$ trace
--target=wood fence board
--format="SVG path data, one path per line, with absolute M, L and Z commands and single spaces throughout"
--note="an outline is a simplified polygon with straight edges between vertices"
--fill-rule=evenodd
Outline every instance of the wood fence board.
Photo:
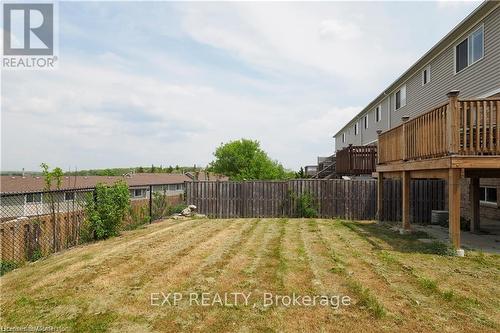
M 377 192 L 376 181 L 372 179 L 342 180 L 302 180 L 280 181 L 256 181 L 238 182 L 198 181 L 188 183 L 186 187 L 187 204 L 196 204 L 200 213 L 213 217 L 224 218 L 251 217 L 280 217 L 287 216 L 292 217 L 297 215 L 297 204 L 299 195 L 310 194 L 320 217 L 329 218 L 340 218 L 354 220 L 368 220 L 375 219 L 377 210 L 376 203 Z M 414 223 L 425 223 L 430 221 L 431 210 L 444 209 L 445 205 L 444 195 L 445 185 L 442 180 L 412 180 L 410 197 L 411 218 Z M 388 221 L 400 221 L 402 214 L 402 201 L 401 180 L 384 179 L 383 215 L 380 219 Z

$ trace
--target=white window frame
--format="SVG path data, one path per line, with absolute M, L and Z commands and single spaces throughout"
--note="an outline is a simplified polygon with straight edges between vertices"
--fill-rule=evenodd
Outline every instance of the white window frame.
M 422 78 L 422 86 L 426 85 L 426 84 L 430 83 L 431 79 L 431 66 L 429 65 L 422 70 L 421 80 Z M 426 81 L 424 81 L 424 75 L 425 71 L 427 73 L 426 77 Z
M 133 193 L 132 198 L 145 198 L 146 196 L 146 189 L 144 188 L 132 188 Z M 142 194 L 140 195 L 136 195 L 136 191 L 141 191 Z
M 407 95 L 406 94 L 406 84 L 403 84 L 394 94 L 394 104 L 395 110 L 399 110 L 406 106 Z M 397 95 L 398 91 L 400 94 L 400 105 L 398 109 L 397 107 Z
M 25 204 L 42 204 L 43 202 L 43 194 L 41 193 L 28 193 L 24 195 L 25 200 Z M 40 195 L 40 201 L 32 201 L 28 202 L 27 198 L 29 194 L 30 195 L 38 195 L 36 194 Z
M 484 30 L 484 23 L 474 30 L 464 38 L 459 40 L 453 47 L 454 53 L 453 59 L 454 67 L 454 74 L 458 74 L 484 58 L 485 49 L 485 45 L 484 41 L 485 37 Z M 465 41 L 467 39 L 467 66 L 459 71 L 457 71 L 456 49 L 458 45 Z M 473 53 L 473 49 L 472 36 L 480 30 L 482 30 L 483 39 L 482 40 L 482 48 L 483 52 L 480 58 L 474 61 L 472 61 L 471 57 L 471 53 Z
M 379 105 L 375 108 L 375 118 L 376 122 L 380 122 L 382 118 L 382 111 L 381 104 Z
M 369 116 L 367 113 L 363 118 L 363 125 L 365 126 L 363 126 L 365 130 L 369 128 Z
M 346 134 L 344 131 L 342 134 L 342 143 L 345 143 L 346 141 Z
M 480 191 L 484 191 L 484 194 L 485 200 L 480 200 L 480 203 L 483 204 L 488 205 L 492 205 L 497 206 L 499 202 L 495 201 L 496 202 L 490 201 L 488 201 L 487 194 L 487 188 L 494 189 L 497 191 L 497 199 L 498 201 L 498 191 L 497 187 L 493 186 L 480 186 Z
M 356 123 L 354 125 L 354 135 L 357 136 L 359 131 L 359 125 L 357 120 Z
M 71 192 L 64 192 L 64 201 L 74 201 L 76 197 L 76 193 L 73 191 L 69 191 Z M 69 199 L 65 196 L 68 194 L 72 194 L 73 196 L 73 198 Z

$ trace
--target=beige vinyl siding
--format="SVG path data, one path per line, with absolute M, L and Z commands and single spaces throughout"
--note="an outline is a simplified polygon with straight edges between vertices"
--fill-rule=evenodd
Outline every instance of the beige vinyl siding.
M 364 114 L 359 120 L 359 135 L 354 136 L 354 122 L 350 123 L 348 127 L 346 127 L 346 143 L 342 142 L 342 132 L 335 137 L 335 147 L 336 151 L 348 146 L 349 144 L 358 145 L 365 145 L 377 140 L 377 129 L 385 130 L 388 128 L 389 106 L 389 98 L 387 97 L 380 103 L 381 107 L 381 120 L 376 123 L 376 118 L 375 107 L 368 112 L 369 116 L 369 122 L 368 129 L 364 129 Z
M 447 101 L 446 94 L 452 90 L 460 90 L 459 98 L 476 98 L 490 91 L 500 88 L 500 6 L 484 19 L 469 29 L 463 34 L 461 38 L 454 43 L 430 62 L 431 71 L 429 84 L 422 86 L 421 71 L 416 72 L 406 83 L 407 95 L 407 105 L 396 111 L 392 101 L 391 127 L 399 125 L 403 116 L 408 116 L 412 118 L 429 110 Z M 472 32 L 479 28 L 484 23 L 484 57 L 455 75 L 455 46 Z
M 355 118 L 357 119 L 366 112 L 371 112 L 378 104 L 382 103 L 382 122 L 375 126 L 379 129 L 386 130 L 401 124 L 401 117 L 406 116 L 414 117 L 427 111 L 447 101 L 446 94 L 450 91 L 456 89 L 460 90 L 459 98 L 470 98 L 483 96 L 500 88 L 500 6 L 492 2 L 485 2 L 473 15 L 474 19 L 452 31 L 445 42 L 441 41 L 441 45 L 435 47 L 444 49 L 431 58 L 429 55 L 428 61 L 415 64 L 410 68 L 411 76 L 404 74 L 373 101 Z M 484 57 L 455 75 L 455 46 L 472 32 L 484 24 Z M 371 127 L 364 137 L 362 143 L 359 142 L 360 138 L 354 138 L 350 135 L 346 135 L 346 142 L 342 143 L 341 132 L 352 130 L 352 121 L 336 135 L 336 150 L 340 149 L 349 144 L 365 144 L 374 140 L 372 129 L 377 129 Z M 406 83 L 406 105 L 396 111 L 394 93 Z M 422 71 L 430 65 L 430 82 L 422 87 Z M 486 14 L 488 10 L 492 10 L 485 16 L 480 16 Z M 375 119 L 370 121 L 375 124 Z
M 342 143 L 342 131 L 336 137 L 336 151 L 350 144 L 357 145 L 364 145 L 377 139 L 376 129 L 386 130 L 400 124 L 403 116 L 415 117 L 447 101 L 446 94 L 452 90 L 460 90 L 459 98 L 476 98 L 496 89 L 500 89 L 500 7 L 496 7 L 488 16 L 477 22 L 463 33 L 457 40 L 429 62 L 425 64 L 408 79 L 394 83 L 399 88 L 387 92 L 388 96 L 381 101 L 382 109 L 382 118 L 380 122 L 376 123 L 374 110 L 377 104 L 356 118 L 359 123 L 360 134 L 354 136 L 353 121 L 344 130 L 346 134 L 346 142 Z M 471 33 L 484 25 L 484 53 L 483 58 L 458 73 L 455 73 L 455 46 Z M 394 94 L 402 85 L 406 85 L 406 105 L 395 111 L 395 101 Z M 430 65 L 430 82 L 422 86 L 422 71 Z M 367 111 L 370 115 L 368 130 L 363 127 L 363 118 Z

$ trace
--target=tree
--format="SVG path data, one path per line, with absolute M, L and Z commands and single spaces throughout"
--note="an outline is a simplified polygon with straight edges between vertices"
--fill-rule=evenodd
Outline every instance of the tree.
M 52 223 L 52 231 L 55 236 L 57 233 L 57 228 L 59 212 L 59 199 L 57 202 L 57 209 L 55 203 L 54 192 L 50 191 L 52 190 L 53 181 L 55 181 L 56 189 L 60 191 L 63 176 L 63 172 L 61 168 L 57 167 L 50 171 L 49 167 L 46 163 L 42 163 L 40 166 L 42 169 L 42 174 L 44 178 L 45 186 L 45 190 L 48 191 L 47 194 L 49 205 L 51 211 Z M 55 251 L 58 249 L 59 245 L 55 237 L 53 237 L 53 250 Z
M 285 170 L 281 164 L 271 159 L 260 147 L 260 142 L 247 139 L 242 139 L 219 145 L 214 154 L 215 158 L 209 165 L 209 171 L 226 175 L 232 180 L 260 180 L 283 179 L 293 178 L 293 174 Z
M 300 167 L 299 171 L 296 174 L 296 178 L 298 179 L 302 179 L 307 178 L 307 175 L 306 175 L 303 167 Z
M 128 186 L 125 182 L 120 181 L 111 186 L 104 184 L 98 183 L 95 188 L 94 195 L 89 195 L 87 199 L 85 207 L 86 217 L 82 232 L 82 238 L 85 240 L 95 240 L 104 239 L 118 235 L 122 221 L 130 208 L 130 196 Z

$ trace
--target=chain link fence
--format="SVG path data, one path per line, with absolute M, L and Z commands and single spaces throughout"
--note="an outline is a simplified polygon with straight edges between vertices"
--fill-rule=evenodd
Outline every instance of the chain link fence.
M 88 200 L 95 200 L 95 187 L 78 189 L 0 194 L 0 268 L 1 274 L 27 261 L 34 261 L 48 255 L 79 244 L 83 241 L 80 236 L 86 216 L 85 206 Z M 163 185 L 146 185 L 129 187 L 130 195 L 130 208 L 121 225 L 121 230 L 133 229 L 141 225 L 164 218 L 180 210 L 184 203 L 184 184 L 165 184 Z

